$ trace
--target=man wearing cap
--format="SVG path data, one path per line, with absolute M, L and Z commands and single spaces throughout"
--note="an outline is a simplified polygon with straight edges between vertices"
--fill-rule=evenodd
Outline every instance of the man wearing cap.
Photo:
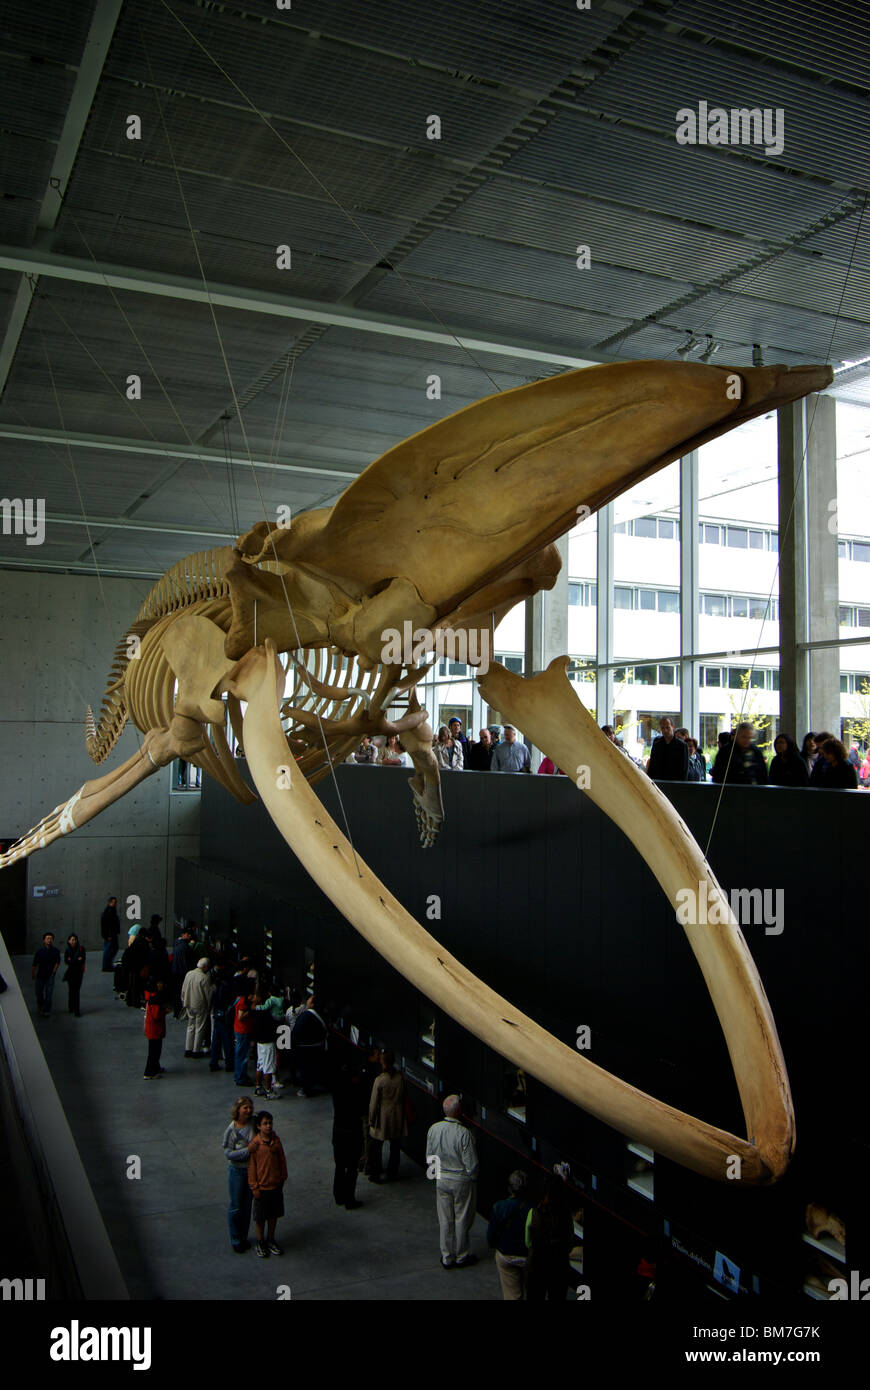
M 524 744 L 517 741 L 516 731 L 513 725 L 507 724 L 504 727 L 504 742 L 497 745 L 493 752 L 490 770 L 494 772 L 530 772 L 530 756 L 528 747 Z
M 453 716 L 448 721 L 448 726 L 449 732 L 455 743 L 457 743 L 461 746 L 463 757 L 463 766 L 468 766 L 468 760 L 469 745 L 467 737 L 462 731 L 462 722 L 457 716 Z
M 195 968 L 189 971 L 184 978 L 181 994 L 182 1002 L 187 1012 L 188 1023 L 185 1054 L 186 1058 L 209 1056 L 209 1049 L 204 1047 L 209 1018 L 210 1006 L 215 987 L 214 982 L 210 976 L 211 964 L 207 957 L 202 957 Z

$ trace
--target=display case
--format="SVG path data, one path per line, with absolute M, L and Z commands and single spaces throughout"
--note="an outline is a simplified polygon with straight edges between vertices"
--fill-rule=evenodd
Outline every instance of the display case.
M 655 1155 L 649 1147 L 633 1140 L 626 1143 L 626 1178 L 628 1187 L 650 1201 L 654 1201 L 654 1169 Z
M 418 1059 L 424 1066 L 433 1071 L 436 1067 L 436 1020 L 430 1006 L 424 1004 L 421 1008 L 421 1016 L 422 1020 L 419 1041 Z
M 504 1100 L 503 1107 L 507 1115 L 520 1122 L 527 1123 L 527 1096 L 526 1073 L 522 1070 L 505 1061 L 503 1075 L 503 1090 Z
M 831 1281 L 837 1279 L 850 1279 L 846 1264 L 846 1235 L 845 1222 L 825 1206 L 810 1202 L 805 1211 L 805 1228 L 802 1234 L 804 1255 L 802 1288 L 805 1295 L 819 1301 L 828 1301 L 831 1297 Z

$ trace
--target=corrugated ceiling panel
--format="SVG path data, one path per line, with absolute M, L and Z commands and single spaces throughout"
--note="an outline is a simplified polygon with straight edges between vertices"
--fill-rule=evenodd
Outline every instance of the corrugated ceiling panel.
M 499 389 L 509 389 L 536 378 L 540 364 L 487 354 L 471 353 L 461 348 L 402 339 L 399 346 L 391 346 L 389 338 L 332 328 L 305 355 L 305 365 L 333 375 L 337 381 L 350 380 L 363 390 L 407 386 L 416 390 L 429 373 L 435 371 L 441 375 L 443 390 L 449 378 L 452 390 L 476 400 L 491 389 L 490 376 L 497 379 Z
M 755 0 L 729 0 L 725 6 L 718 0 L 676 0 L 668 15 L 670 22 L 690 26 L 718 41 L 756 49 L 759 53 L 809 68 L 835 80 L 852 81 L 866 88 L 870 71 L 870 6 L 863 0 L 814 0 L 813 4 L 796 6 L 793 0 L 766 0 L 762 6 Z
M 784 172 L 752 164 L 725 151 L 677 145 L 674 141 L 608 125 L 594 118 L 566 113 L 560 116 L 507 164 L 508 172 L 546 182 L 551 182 L 647 211 L 665 206 L 672 215 L 710 224 L 711 230 L 767 238 L 773 228 L 781 238 L 793 236 L 840 204 L 842 197 L 830 190 L 805 183 Z
M 232 538 L 264 519 L 263 504 L 269 520 L 276 521 L 278 505 L 289 505 L 295 512 L 311 504 L 332 480 L 264 469 L 256 470 L 262 501 L 248 465 L 231 467 L 232 488 L 224 465 L 199 461 L 181 463 L 177 472 L 137 509 L 132 521 L 159 524 L 163 522 L 190 527 L 202 526 L 205 531 L 226 531 Z M 210 548 L 227 542 L 193 535 L 188 549 Z M 232 455 L 237 461 L 243 456 L 237 448 Z M 146 541 L 160 534 L 142 533 Z M 239 527 L 234 526 L 238 515 Z
M 784 350 L 802 354 L 805 361 L 823 362 L 840 360 L 843 356 L 858 355 L 867 349 L 867 330 L 863 327 L 840 323 L 835 334 L 833 348 L 829 354 L 829 345 L 836 321 L 831 315 L 815 314 L 796 307 L 771 304 L 735 295 L 708 295 L 696 303 L 684 317 L 691 320 L 688 325 L 695 332 L 701 330 L 736 341 L 755 342 Z
M 75 81 L 75 72 L 4 58 L 3 80 L 0 90 L 0 126 L 17 134 L 34 137 L 40 140 L 59 138 Z
M 870 323 L 870 270 L 854 264 L 848 272 L 843 264 L 797 253 L 785 253 L 773 263 L 734 281 L 729 288 L 747 295 L 789 303 L 829 314 L 839 311 L 843 318 L 861 319 L 865 324 Z
M 351 43 L 404 55 L 416 62 L 470 74 L 493 81 L 512 82 L 524 88 L 546 90 L 560 80 L 570 64 L 579 61 L 612 32 L 631 5 L 608 8 L 602 3 L 585 12 L 573 6 L 530 0 L 475 0 L 473 7 L 461 0 L 443 0 L 436 6 L 409 4 L 402 0 L 383 0 L 362 10 L 357 0 L 330 0 L 329 5 L 318 6 L 314 17 L 301 7 L 276 16 L 274 0 L 240 0 L 236 7 L 295 27 L 313 28 Z
M 821 252 L 825 256 L 841 263 L 844 269 L 851 262 L 860 267 L 870 266 L 870 210 L 864 210 L 863 216 L 859 210 L 836 224 L 817 233 L 801 243 L 801 249 Z
M 14 363 L 6 396 L 28 422 L 60 426 L 46 359 L 47 349 L 67 429 L 148 437 L 149 428 L 158 439 L 184 442 L 185 436 L 153 373 L 162 381 L 188 433 L 194 437 L 214 421 L 232 399 L 208 305 L 129 294 L 117 296 L 147 353 L 144 357 L 108 292 L 96 286 L 71 288 L 65 297 L 57 293 L 57 283 L 43 279 Z M 237 311 L 215 310 L 236 390 L 241 391 L 295 341 L 298 324 Z M 143 400 L 133 403 L 124 397 L 127 375 L 136 372 L 143 378 Z M 122 389 L 114 391 L 100 368 Z M 57 304 L 60 320 L 51 305 Z
M 159 105 L 146 91 L 131 92 L 128 84 L 102 79 L 83 141 L 83 149 L 171 165 L 169 148 L 184 180 L 191 169 L 238 184 L 237 197 L 248 197 L 248 185 L 322 198 L 332 195 L 343 207 L 382 211 L 386 216 L 406 221 L 424 214 L 455 184 L 458 174 L 456 166 L 438 158 L 439 150 L 415 151 L 393 149 L 349 133 L 343 136 L 303 129 L 287 122 L 273 121 L 274 131 L 256 113 L 164 95 Z M 142 140 L 133 145 L 125 139 L 125 120 L 132 108 L 143 118 Z M 160 107 L 169 133 L 169 147 L 163 130 Z M 71 191 L 78 196 L 75 179 Z
M 65 219 L 83 210 L 109 212 L 120 220 L 154 223 L 161 227 L 185 231 L 191 240 L 184 205 L 197 234 L 208 234 L 219 240 L 244 243 L 252 249 L 240 252 L 240 260 L 253 257 L 260 246 L 274 264 L 276 246 L 285 243 L 294 251 L 372 264 L 406 233 L 410 224 L 355 211 L 352 220 L 312 184 L 309 196 L 245 187 L 236 198 L 228 197 L 230 186 L 225 179 L 206 178 L 186 171 L 179 174 L 184 202 L 173 169 L 148 166 L 106 155 L 81 154 L 64 210 Z
M 767 155 L 761 145 L 734 145 L 730 149 L 748 157 L 773 159 L 779 165 L 829 178 L 831 174 L 830 148 L 836 143 L 838 177 L 862 184 L 867 177 L 867 146 L 870 133 L 870 106 L 853 96 L 793 76 L 771 66 L 670 36 L 642 39 L 604 75 L 594 81 L 584 94 L 584 103 L 618 118 L 653 127 L 673 139 L 676 128 L 676 113 L 684 107 L 696 110 L 701 99 L 711 107 L 783 110 L 779 132 L 783 138 L 783 152 Z
M 510 339 L 515 336 L 529 342 L 548 343 L 577 355 L 605 336 L 629 325 L 628 319 L 567 309 L 559 306 L 456 286 L 437 284 L 408 277 L 426 305 L 434 312 L 441 328 L 462 330 L 463 335 Z M 394 276 L 388 276 L 359 303 L 361 307 L 425 320 L 413 292 Z
M 52 245 L 56 252 L 152 272 L 158 280 L 162 274 L 178 275 L 201 283 L 200 264 L 208 282 L 332 302 L 346 295 L 369 269 L 375 253 L 367 262 L 342 261 L 297 251 L 288 270 L 277 270 L 275 246 L 228 240 L 197 232 L 198 259 L 188 228 L 163 228 L 149 222 L 126 219 L 118 223 L 104 217 L 73 213 L 62 217 Z
M 663 206 L 661 216 L 535 186 L 496 176 L 467 199 L 448 219 L 448 226 L 552 251 L 554 234 L 589 244 L 594 260 L 701 283 L 733 270 L 770 243 L 760 240 L 714 234 L 710 229 L 676 221 Z
M 25 54 L 66 63 L 77 64 L 82 54 L 94 7 L 93 0 L 77 0 L 76 4 L 67 0 L 40 0 L 39 5 L 30 0 L 4 0 L 3 8 L 0 12 L 0 45 L 8 53 Z
M 564 228 L 558 254 L 557 243 L 547 252 L 442 230 L 432 233 L 401 265 L 405 273 L 555 304 L 619 315 L 628 303 L 638 317 L 652 313 L 691 290 L 689 282 L 653 277 L 642 272 L 613 267 L 597 261 L 593 255 L 590 269 L 580 270 L 576 266 L 578 240 L 573 234 L 573 228 Z
M 443 131 L 438 151 L 458 159 L 477 160 L 508 132 L 533 104 L 533 98 L 521 99 L 370 52 L 306 35 L 291 42 L 276 39 L 275 27 L 183 7 L 178 10 L 205 50 L 218 60 L 227 78 L 162 7 L 154 5 L 143 21 L 143 5 L 123 10 L 105 70 L 113 76 L 139 83 L 150 70 L 157 85 L 246 107 L 232 81 L 263 111 L 331 130 L 341 129 L 404 146 L 431 150 L 433 142 L 426 137 L 427 117 L 433 113 L 441 117 Z M 140 24 L 144 33 L 147 62 L 143 51 Z
M 171 459 L 71 448 L 68 453 L 62 444 L 51 445 L 4 439 L 0 443 L 0 476 L 3 496 L 21 495 L 25 480 L 30 496 L 44 498 L 47 511 L 79 516 L 84 505 L 87 515 L 113 516 L 125 511 L 145 492 L 150 491 L 156 480 L 172 463 Z M 4 423 L 21 424 L 16 419 L 4 418 Z

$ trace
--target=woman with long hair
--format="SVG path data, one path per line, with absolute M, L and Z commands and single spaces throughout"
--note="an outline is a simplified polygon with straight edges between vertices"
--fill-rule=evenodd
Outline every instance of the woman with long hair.
M 242 1253 L 250 1248 L 248 1237 L 253 1199 L 248 1177 L 250 1156 L 248 1147 L 257 1133 L 253 1121 L 254 1106 L 250 1096 L 239 1096 L 233 1104 L 230 1113 L 230 1122 L 223 1135 L 223 1153 L 227 1160 L 229 1193 L 228 1221 L 231 1244 L 234 1253 Z
M 821 784 L 827 789 L 857 789 L 858 781 L 856 769 L 849 759 L 847 751 L 843 743 L 835 737 L 828 737 L 820 746 L 820 753 L 827 766 L 824 779 Z
M 788 735 L 779 733 L 774 741 L 774 754 L 769 765 L 769 782 L 773 785 L 796 787 L 806 787 L 809 783 L 809 773 L 804 759 L 798 751 L 795 740 Z

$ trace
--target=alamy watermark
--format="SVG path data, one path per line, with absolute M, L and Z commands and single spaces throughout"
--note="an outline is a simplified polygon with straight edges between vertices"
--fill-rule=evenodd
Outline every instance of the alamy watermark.
M 489 668 L 491 654 L 491 636 L 488 629 L 463 630 L 415 628 L 410 620 L 404 620 L 401 633 L 395 627 L 382 630 L 381 659 L 383 663 L 413 668 L 433 658 L 446 658 L 450 661 L 478 668 L 481 675 L 485 675 Z
M 784 150 L 784 108 L 735 108 L 709 107 L 707 101 L 698 102 L 697 112 L 690 107 L 677 110 L 675 139 L 678 144 L 725 146 L 763 145 L 765 154 L 769 156 L 778 156 Z
M 730 919 L 728 908 L 741 926 L 764 925 L 766 935 L 780 935 L 783 930 L 784 889 L 732 889 L 728 895 L 717 893 L 703 881 L 699 881 L 696 888 L 681 888 L 676 895 L 676 917 L 679 925 L 725 925 Z
M 26 545 L 42 545 L 45 537 L 45 500 L 41 498 L 34 499 L 4 498 L 0 500 L 0 513 L 2 513 L 2 534 L 26 535 Z

